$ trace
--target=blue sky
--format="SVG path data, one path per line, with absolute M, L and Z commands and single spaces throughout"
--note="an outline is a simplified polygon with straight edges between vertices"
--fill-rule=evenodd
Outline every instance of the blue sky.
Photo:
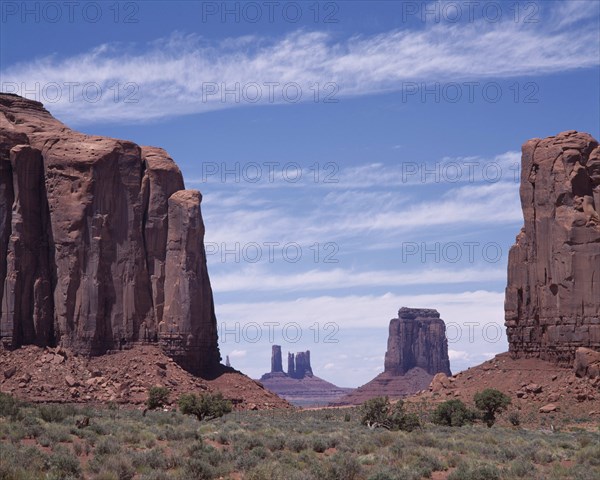
M 518 195 L 520 145 L 527 140 L 573 129 L 600 135 L 600 3 L 592 0 L 511 2 L 278 2 L 80 2 L 1 2 L 0 88 L 40 100 L 56 117 L 80 131 L 128 139 L 165 148 L 182 168 L 187 187 L 202 190 L 209 270 L 214 290 L 222 354 L 230 356 L 232 364 L 254 378 L 268 370 L 271 343 L 281 344 L 284 352 L 311 349 L 314 373 L 341 386 L 358 386 L 382 371 L 389 321 L 401 306 L 437 308 L 447 323 L 452 371 L 460 371 L 508 348 L 503 328 L 503 299 L 508 251 L 523 222 Z

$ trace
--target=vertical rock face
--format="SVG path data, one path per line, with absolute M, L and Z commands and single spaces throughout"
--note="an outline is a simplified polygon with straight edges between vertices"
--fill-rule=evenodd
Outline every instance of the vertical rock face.
M 98 354 L 135 343 L 158 342 L 188 370 L 199 372 L 215 367 L 220 359 L 217 343 L 216 323 L 203 243 L 204 228 L 200 210 L 200 192 L 185 190 L 179 169 L 163 150 L 151 147 L 140 147 L 130 142 L 74 132 L 51 116 L 41 104 L 14 95 L 2 94 L 0 98 L 0 279 L 1 295 L 0 338 L 5 346 L 14 347 L 25 344 L 51 345 L 57 343 L 84 354 Z
M 176 192 L 184 189 L 183 177 L 178 167 L 165 151 L 159 148 L 151 147 L 142 147 L 141 151 L 146 170 L 143 182 L 143 194 L 146 207 L 146 216 L 144 226 L 144 238 L 148 271 L 152 288 L 152 295 L 154 302 L 154 314 L 157 324 L 162 321 L 164 308 L 165 296 L 164 291 L 166 252 L 168 229 L 168 199 Z
M 597 141 L 588 134 L 568 131 L 553 137 L 531 140 L 523 144 L 520 193 L 524 219 L 524 226 L 510 251 L 505 302 L 505 318 L 510 351 L 514 357 L 534 356 L 563 365 L 572 365 L 578 346 L 600 350 L 600 148 Z
M 293 378 L 303 378 L 307 376 L 313 376 L 312 368 L 310 362 L 310 351 L 307 350 L 306 352 L 298 352 L 295 356 L 295 367 L 292 374 L 289 373 L 287 374 Z
M 5 324 L 10 329 L 9 333 L 15 342 L 45 345 L 53 339 L 53 304 L 50 272 L 49 267 L 48 206 L 46 199 L 42 158 L 39 151 L 27 145 L 19 145 L 10 150 L 10 164 L 12 169 L 13 201 L 11 216 L 10 235 L 7 247 L 6 264 L 5 291 L 12 293 L 3 297 L 2 310 Z
M 403 375 L 413 368 L 419 367 L 432 375 L 441 372 L 451 376 L 449 361 L 447 342 L 445 330 L 445 324 L 436 309 L 419 309 L 402 307 L 399 311 L 397 319 L 391 319 L 389 327 L 388 348 L 385 355 L 384 372 L 394 375 Z
M 159 325 L 159 341 L 167 353 L 181 363 L 190 366 L 193 371 L 202 371 L 216 367 L 219 359 L 212 355 L 218 339 L 212 292 L 208 276 L 204 243 L 204 226 L 200 212 L 201 193 L 193 190 L 179 190 L 168 198 L 168 227 L 166 261 L 164 282 L 165 288 L 165 304 L 163 318 Z
M 288 352 L 288 369 L 287 373 L 289 377 L 295 378 L 296 374 L 295 369 L 295 357 L 293 353 Z
M 282 359 L 281 346 L 277 345 L 272 345 L 271 368 L 271 373 L 283 373 Z

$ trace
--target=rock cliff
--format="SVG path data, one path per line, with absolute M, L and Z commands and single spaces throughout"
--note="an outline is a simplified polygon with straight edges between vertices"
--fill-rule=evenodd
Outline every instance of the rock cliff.
M 199 192 L 185 189 L 181 171 L 164 150 L 152 147 L 140 147 L 132 142 L 82 134 L 72 130 L 52 117 L 40 103 L 9 94 L 0 94 L 0 291 L 1 295 L 0 338 L 4 347 L 15 348 L 29 343 L 44 346 L 61 345 L 81 354 L 96 355 L 137 344 L 156 343 L 170 356 L 191 372 L 200 373 L 216 368 L 220 361 L 213 301 L 203 244 L 204 230 L 200 206 L 202 198 Z
M 510 251 L 505 302 L 505 318 L 510 351 L 513 357 L 538 357 L 566 366 L 572 365 L 578 346 L 600 350 L 600 150 L 597 141 L 588 134 L 568 131 L 545 139 L 533 139 L 523 144 L 520 193 L 524 219 L 524 226 Z
M 312 368 L 310 362 L 310 351 L 307 350 L 306 352 L 299 352 L 295 354 L 289 354 L 288 361 L 289 368 L 288 371 L 288 375 L 293 378 L 301 379 L 307 376 L 313 376 Z
M 283 373 L 282 359 L 281 346 L 277 345 L 273 345 L 272 348 L 271 369 L 271 373 Z
M 440 372 L 451 376 L 449 362 L 447 342 L 445 331 L 445 324 L 436 309 L 418 309 L 403 307 L 398 311 L 398 318 L 391 320 L 389 325 L 388 348 L 385 356 L 384 371 L 393 375 L 403 375 L 413 368 L 419 367 L 432 375 Z

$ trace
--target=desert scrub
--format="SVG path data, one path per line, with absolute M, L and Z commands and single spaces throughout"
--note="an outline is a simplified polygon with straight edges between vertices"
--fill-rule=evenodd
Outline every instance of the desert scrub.
M 0 463 L 0 478 L 5 479 L 19 479 L 38 478 L 43 477 L 48 461 L 48 455 L 44 453 L 38 448 L 33 446 L 25 447 L 20 447 L 3 441 L 0 445 L 0 456 L 2 460 Z
M 40 405 L 38 408 L 38 416 L 46 422 L 61 422 L 67 417 L 67 413 L 64 407 L 57 405 L 50 404 L 48 405 Z
M 131 456 L 132 463 L 136 470 L 140 472 L 147 472 L 167 469 L 167 460 L 163 450 L 159 448 L 152 448 L 154 449 L 139 451 L 134 451 Z
M 303 437 L 295 435 L 287 439 L 286 444 L 287 448 L 295 452 L 299 452 L 307 448 L 307 443 L 306 441 Z
M 375 428 L 384 428 L 390 430 L 399 430 L 412 431 L 420 426 L 419 418 L 415 414 L 406 412 L 404 406 L 404 402 L 400 400 L 392 406 L 387 396 L 385 397 L 377 397 L 369 400 L 363 403 L 360 408 L 362 414 L 361 423 L 372 429 Z
M 18 418 L 21 409 L 22 403 L 10 395 L 0 392 L 0 417 L 5 417 L 10 418 L 14 420 Z
M 51 455 L 48 460 L 49 474 L 46 478 L 67 479 L 74 479 L 83 477 L 79 459 L 67 449 L 63 448 L 57 448 Z
M 600 434 L 589 431 L 565 431 L 553 433 L 497 426 L 491 431 L 485 425 L 477 424 L 460 428 L 427 424 L 421 429 L 411 432 L 367 429 L 359 423 L 358 409 L 352 409 L 352 422 L 344 422 L 344 412 L 331 411 L 330 415 L 309 411 L 275 414 L 271 412 L 241 412 L 201 423 L 194 417 L 175 412 L 149 411 L 145 417 L 138 411 L 121 409 L 116 416 L 109 409 L 87 410 L 91 425 L 78 429 L 74 422 L 83 416 L 82 409 L 77 409 L 75 416 L 67 415 L 62 422 L 47 422 L 37 417 L 38 407 L 22 407 L 18 418 L 0 418 L 1 453 L 0 478 L 34 479 L 45 478 L 50 469 L 50 457 L 57 455 L 52 468 L 57 472 L 71 470 L 75 460 L 80 462 L 81 477 L 93 480 L 128 478 L 158 480 L 166 479 L 179 480 L 198 478 L 231 478 L 234 472 L 245 478 L 272 478 L 290 480 L 337 480 L 341 478 L 360 480 L 392 478 L 396 480 L 422 480 L 450 467 L 455 479 L 476 479 L 488 474 L 488 468 L 495 466 L 486 480 L 497 474 L 507 480 L 546 478 L 550 480 L 595 480 L 600 477 L 599 452 Z M 24 444 L 23 435 L 29 426 L 41 430 Z M 207 440 L 217 440 L 225 434 L 230 444 L 213 446 Z M 66 432 L 71 436 L 71 445 L 56 440 Z M 52 478 L 76 478 L 78 474 L 56 474 Z M 45 452 L 39 446 L 50 445 L 53 451 Z M 71 452 L 70 460 L 59 457 Z
M 519 458 L 510 462 L 507 469 L 511 476 L 515 478 L 526 478 L 528 479 L 533 478 L 536 471 L 534 464 L 530 461 L 526 459 Z
M 279 451 L 283 450 L 286 446 L 286 439 L 284 435 L 275 435 L 266 439 L 265 440 L 265 445 L 271 452 Z
M 502 476 L 500 470 L 495 465 L 488 463 L 469 463 L 463 462 L 458 465 L 457 469 L 448 476 L 448 480 L 501 480 Z
M 327 443 L 323 437 L 316 435 L 318 436 L 313 436 L 309 441 L 310 444 L 313 451 L 319 453 L 323 453 L 328 447 Z
M 596 467 L 600 467 L 600 444 L 598 443 L 592 445 L 588 445 L 584 447 L 575 455 L 575 459 L 577 463 L 581 464 L 585 464 Z
M 354 480 L 359 478 L 363 470 L 360 464 L 355 457 L 348 454 L 337 452 L 329 461 L 327 466 L 326 475 L 326 480 Z
M 100 439 L 96 446 L 95 451 L 95 455 L 106 455 L 119 453 L 121 446 L 117 438 L 113 436 L 108 436 Z
M 94 457 L 89 463 L 89 468 L 93 473 L 111 474 L 118 480 L 131 480 L 134 478 L 136 471 L 129 456 L 122 454 L 111 454 L 109 455 L 103 455 Z

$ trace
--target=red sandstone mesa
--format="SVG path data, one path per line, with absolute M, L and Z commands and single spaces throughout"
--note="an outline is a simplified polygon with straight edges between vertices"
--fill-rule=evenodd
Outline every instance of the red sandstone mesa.
M 386 395 L 392 398 L 402 398 L 428 388 L 434 376 L 439 373 L 451 376 L 445 325 L 437 310 L 402 307 L 398 312 L 398 318 L 392 319 L 389 326 L 388 347 L 385 357 L 384 371 L 372 380 L 341 399 L 335 404 L 359 404 L 370 398 Z
M 200 206 L 202 197 L 198 191 L 186 190 L 180 170 L 164 150 L 153 147 L 140 147 L 132 142 L 83 134 L 72 130 L 52 117 L 40 103 L 3 93 L 0 97 L 0 293 L 1 297 L 0 336 L 3 345 L 9 348 L 30 344 L 45 346 L 61 345 L 78 353 L 95 355 L 141 343 L 157 343 L 187 370 L 198 373 L 214 370 L 220 361 L 213 301 L 203 242 L 204 230 Z
M 568 131 L 545 139 L 533 139 L 523 144 L 520 193 L 524 219 L 524 226 L 510 251 L 505 302 L 505 317 L 511 354 L 515 357 L 537 357 L 565 366 L 572 366 L 578 346 L 600 350 L 600 148 L 597 141 L 588 134 Z

